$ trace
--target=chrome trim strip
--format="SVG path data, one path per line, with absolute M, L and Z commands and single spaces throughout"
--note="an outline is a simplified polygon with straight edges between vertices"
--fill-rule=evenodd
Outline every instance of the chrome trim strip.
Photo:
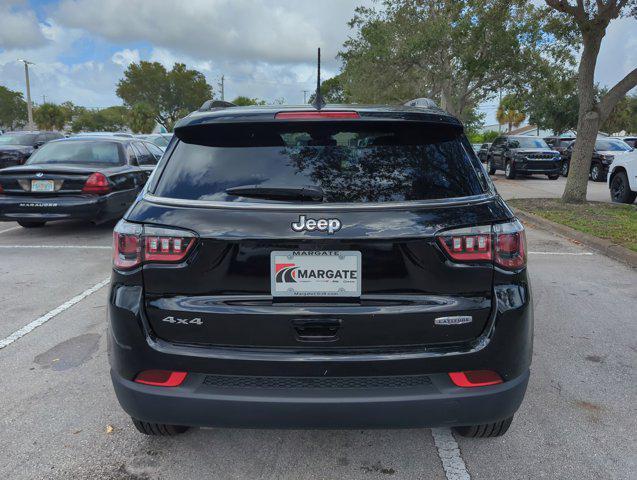
M 229 202 L 180 199 L 162 197 L 147 193 L 143 195 L 142 199 L 154 204 L 171 206 L 244 210 L 277 211 L 348 211 L 385 210 L 415 208 L 442 208 L 450 206 L 472 205 L 489 202 L 496 197 L 496 193 L 491 192 L 483 194 L 464 197 L 459 197 L 437 200 L 430 200 L 374 203 L 335 203 L 279 204 L 248 202 Z

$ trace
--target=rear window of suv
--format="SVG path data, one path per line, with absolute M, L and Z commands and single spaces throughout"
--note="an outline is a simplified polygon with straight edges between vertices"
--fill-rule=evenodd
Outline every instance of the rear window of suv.
M 457 130 L 418 125 L 367 123 L 345 123 L 331 122 L 302 124 L 281 122 L 277 124 L 221 124 L 195 127 L 199 133 L 183 134 L 167 162 L 154 192 L 158 196 L 179 199 L 236 202 L 273 202 L 269 199 L 249 198 L 230 194 L 226 190 L 236 187 L 281 188 L 317 187 L 323 190 L 323 202 L 377 202 L 423 200 L 470 196 L 484 193 L 486 186 L 468 152 Z

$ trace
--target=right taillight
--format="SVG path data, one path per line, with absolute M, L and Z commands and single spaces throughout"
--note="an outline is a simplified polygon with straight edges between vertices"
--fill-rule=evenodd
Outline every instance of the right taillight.
M 121 220 L 115 228 L 113 234 L 114 238 L 113 247 L 113 263 L 115 268 L 125 270 L 137 267 L 144 263 L 177 263 L 184 260 L 194 245 L 196 237 L 192 232 L 177 229 L 146 226 L 131 223 Z
M 524 229 L 520 222 L 516 221 L 490 226 L 478 226 L 441 232 L 437 237 L 439 243 L 451 260 L 461 263 L 470 263 L 493 262 L 500 267 L 507 269 L 518 269 L 526 266 L 526 243 Z

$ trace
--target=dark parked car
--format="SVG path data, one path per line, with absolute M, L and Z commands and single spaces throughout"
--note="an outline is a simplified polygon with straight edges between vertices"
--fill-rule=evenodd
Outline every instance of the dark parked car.
M 610 138 L 598 138 L 596 141 L 591 161 L 590 174 L 590 179 L 596 182 L 601 182 L 606 181 L 609 168 L 615 157 L 632 151 L 632 147 L 622 140 Z M 562 160 L 563 163 L 561 172 L 563 176 L 568 176 L 570 168 L 570 163 L 575 142 L 572 142 L 564 152 Z
M 549 147 L 558 152 L 559 152 L 561 156 L 568 147 L 576 138 L 572 136 L 554 136 L 552 137 L 548 137 L 544 138 L 544 139 Z
M 484 163 L 487 161 L 488 153 L 492 143 L 483 143 L 477 153 L 477 155 L 481 162 Z
M 243 107 L 199 110 L 177 123 L 174 139 L 146 188 L 114 230 L 114 267 L 109 298 L 111 376 L 118 399 L 140 432 L 150 435 L 173 435 L 193 426 L 302 427 L 455 427 L 460 434 L 474 437 L 501 436 L 508 428 L 527 388 L 532 347 L 533 316 L 523 227 L 496 191 L 470 146 L 459 120 L 436 108 L 329 106 L 322 110 L 304 107 Z
M 498 170 L 504 170 L 506 178 L 513 179 L 519 174 L 527 175 L 536 174 L 546 174 L 550 180 L 558 179 L 561 167 L 561 158 L 559 152 L 551 149 L 542 138 L 527 136 L 500 136 L 494 140 L 487 157 L 487 171 L 492 175 Z
M 98 223 L 120 218 L 139 193 L 160 157 L 162 152 L 153 145 L 146 142 L 118 137 L 95 137 L 81 136 L 51 142 L 41 148 L 27 160 L 25 165 L 10 167 L 0 171 L 0 221 L 16 221 L 24 227 L 41 227 L 48 221 L 68 219 L 83 219 Z M 156 149 L 153 154 L 150 148 Z
M 26 132 L 12 132 L 4 134 L 0 137 L 0 168 L 3 168 L 16 165 L 22 165 L 31 155 L 34 151 L 49 141 L 64 138 L 64 135 L 58 132 L 32 131 Z
M 160 133 L 156 134 L 139 135 L 138 138 L 141 138 L 152 143 L 164 151 L 172 138 L 172 134 L 168 133 Z

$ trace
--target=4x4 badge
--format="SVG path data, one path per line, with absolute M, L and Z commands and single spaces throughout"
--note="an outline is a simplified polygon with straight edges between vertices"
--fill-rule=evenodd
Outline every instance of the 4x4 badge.
M 308 218 L 304 215 L 300 215 L 298 222 L 292 222 L 291 227 L 295 232 L 310 231 L 314 231 L 316 230 L 332 234 L 340 230 L 342 226 L 341 221 L 337 218 L 332 218 L 328 219 L 322 218 L 316 219 Z

